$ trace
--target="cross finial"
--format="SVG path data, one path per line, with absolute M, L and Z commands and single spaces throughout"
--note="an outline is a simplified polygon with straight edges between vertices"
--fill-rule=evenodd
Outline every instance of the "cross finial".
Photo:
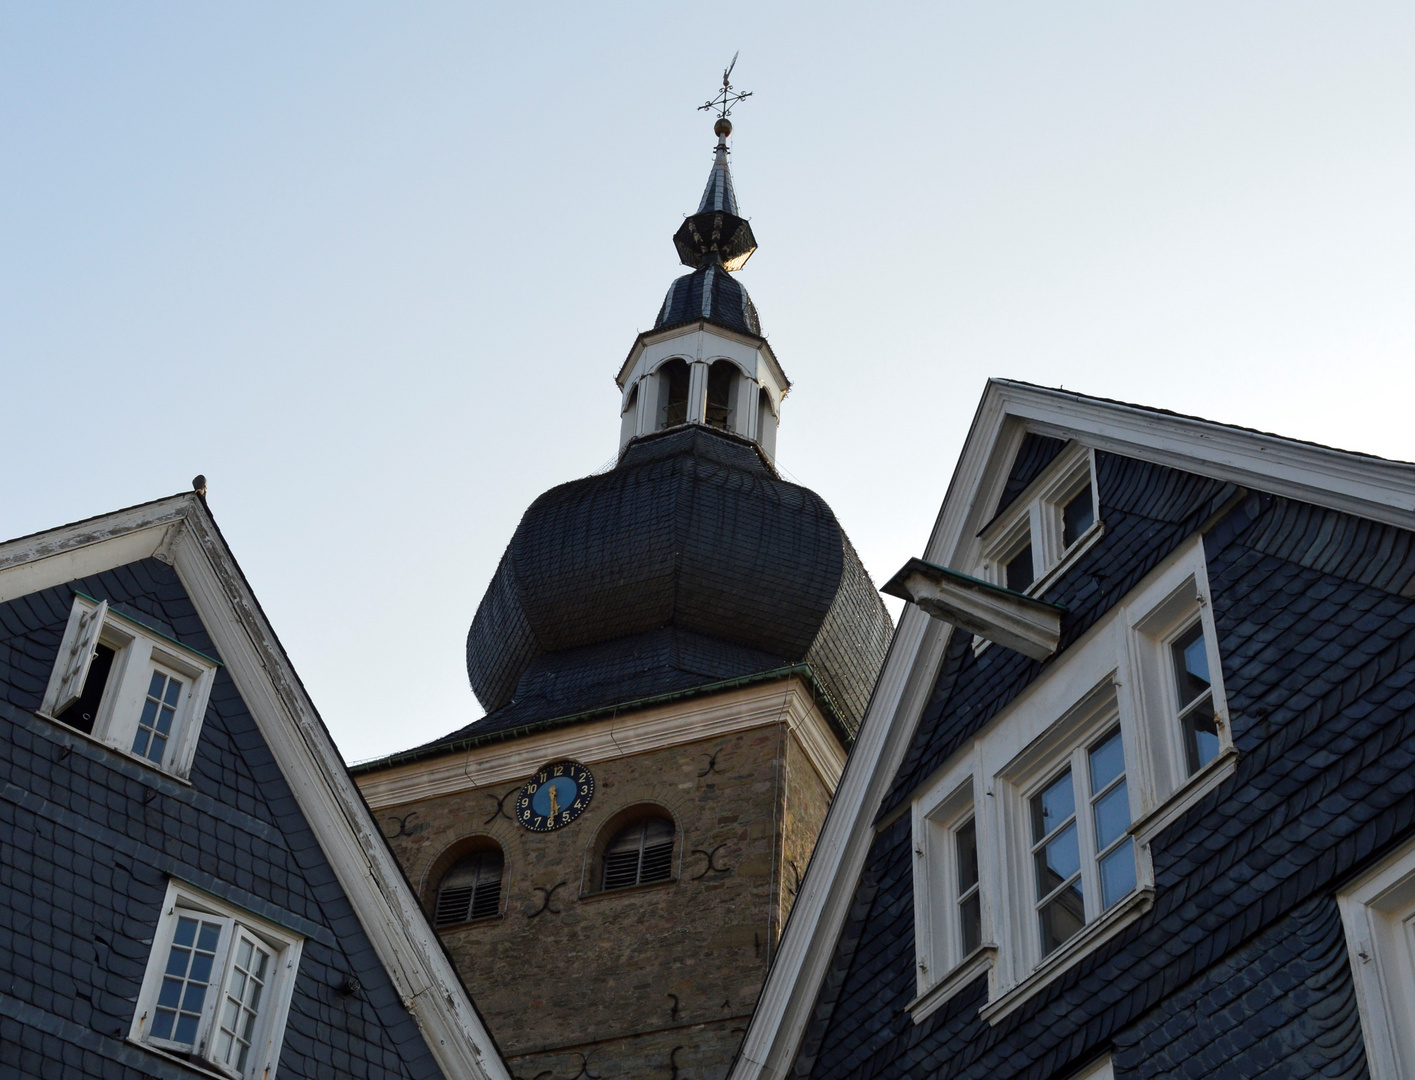
M 726 121 L 735 105 L 747 97 L 751 96 L 752 92 L 735 91 L 730 81 L 730 76 L 735 66 L 739 53 L 735 53 L 730 64 L 724 71 L 721 90 L 712 98 L 699 107 L 699 111 L 717 110 L 719 122 Z

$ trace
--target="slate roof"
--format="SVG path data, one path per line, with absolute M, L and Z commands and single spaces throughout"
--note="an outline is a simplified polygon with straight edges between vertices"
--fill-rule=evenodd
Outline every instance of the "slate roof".
M 1099 1054 L 1111 1050 L 1117 1077 L 1361 1077 L 1367 1075 L 1349 965 L 1332 891 L 1342 880 L 1415 832 L 1415 604 L 1407 596 L 1415 570 L 1411 532 L 1108 454 L 1097 454 L 1099 500 L 1107 533 L 1045 598 L 1066 604 L 1062 650 L 1187 536 L 1204 525 L 1212 602 L 1238 758 L 1236 773 L 1152 841 L 1157 896 L 1152 909 L 993 1027 L 977 1018 L 987 987 L 982 977 L 917 1026 L 903 1009 L 915 993 L 910 821 L 907 815 L 890 818 L 924 777 L 1043 670 L 1043 666 L 996 647 L 975 656 L 961 633 L 949 644 L 935 690 L 889 794 L 831 966 L 795 1064 L 794 1075 L 827 1078 L 1046 1077 L 1067 1075 Z
M 125 1042 L 169 877 L 174 875 L 306 937 L 281 1057 L 280 1077 L 438 1077 L 442 1075 L 369 940 L 225 667 L 217 671 L 188 786 L 34 714 L 42 698 L 71 607 L 73 588 L 113 604 L 207 655 L 219 656 L 173 569 L 151 558 L 0 604 L 0 886 L 0 1073 L 21 1077 L 190 1078 L 191 1072 Z M 336 990 L 350 974 L 363 985 L 357 996 L 343 997 Z
M 709 211 L 724 212 L 733 215 L 739 214 L 734 187 L 731 176 L 724 139 L 720 141 L 709 177 L 697 210 L 698 215 Z
M 829 508 L 817 494 L 779 478 L 749 441 L 702 426 L 689 425 L 633 441 L 614 470 L 555 487 L 535 501 L 523 516 L 475 616 L 467 641 L 468 677 L 489 715 L 428 745 L 433 747 L 610 705 L 805 663 L 809 665 L 847 726 L 857 724 L 888 644 L 892 623 L 861 562 Z
M 730 329 L 761 337 L 762 333 L 757 312 L 744 287 L 717 262 L 710 263 L 675 280 L 670 286 L 655 321 L 654 328 L 661 329 L 703 320 Z

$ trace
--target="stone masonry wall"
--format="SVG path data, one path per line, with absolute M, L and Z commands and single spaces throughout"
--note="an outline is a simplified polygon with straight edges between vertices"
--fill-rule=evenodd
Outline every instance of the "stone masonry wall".
M 828 803 L 829 790 L 781 723 L 716 738 L 671 746 L 608 761 L 587 762 L 596 779 L 596 797 L 582 817 L 555 833 L 535 834 L 521 828 L 509 817 L 518 783 L 408 803 L 376 814 L 410 880 L 431 909 L 438 880 L 462 848 L 493 839 L 505 853 L 501 915 L 441 931 L 442 937 L 515 1075 L 526 1080 L 571 1080 L 578 1076 L 722 1080 L 745 1028 L 797 883 L 790 861 L 803 873 Z M 672 881 L 600 893 L 594 857 L 624 809 L 643 802 L 663 806 L 677 822 Z

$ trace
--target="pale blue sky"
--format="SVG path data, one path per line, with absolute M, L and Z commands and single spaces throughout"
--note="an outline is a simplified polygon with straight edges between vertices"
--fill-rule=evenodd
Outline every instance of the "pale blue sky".
M 711 122 L 695 111 L 738 48 L 737 84 L 756 93 L 738 112 L 733 162 L 740 201 L 762 246 L 742 275 L 793 388 L 778 443 L 783 469 L 830 501 L 878 583 L 923 545 L 987 376 L 1009 376 L 1168 408 L 1395 457 L 1415 460 L 1411 405 L 1415 315 L 1415 5 L 1407 3 L 1227 3 L 704 5 L 0 4 L 0 381 L 9 465 L 0 476 L 0 535 L 14 536 L 185 489 L 196 471 L 210 476 L 212 508 L 346 757 L 362 759 L 439 735 L 479 715 L 462 667 L 465 629 L 522 510 L 546 487 L 595 470 L 614 454 L 618 427 L 613 374 L 678 272 L 670 235 L 697 200 L 711 160 Z

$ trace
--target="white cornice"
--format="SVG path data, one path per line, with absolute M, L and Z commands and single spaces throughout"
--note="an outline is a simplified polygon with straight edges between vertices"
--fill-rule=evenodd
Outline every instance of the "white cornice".
M 701 319 L 694 322 L 668 328 L 643 332 L 639 334 L 616 376 L 616 384 L 623 390 L 638 359 L 648 347 L 661 342 L 700 333 L 711 334 L 755 350 L 766 360 L 774 378 L 778 381 L 783 397 L 789 389 L 791 384 L 765 338 L 732 330 L 714 323 Z
M 359 794 L 325 728 L 204 505 L 195 495 L 182 495 L 0 545 L 0 596 L 22 595 L 160 553 L 174 567 L 370 941 L 444 1075 L 485 1080 L 510 1080 L 510 1075 Z
M 1415 464 L 1382 459 L 1203 420 L 1011 381 L 990 381 L 984 400 L 995 396 L 1002 412 L 1023 421 L 1028 429 L 1055 437 L 1076 439 L 1091 446 L 1410 529 L 1415 529 Z
M 568 758 L 588 765 L 783 722 L 788 724 L 815 769 L 833 791 L 839 780 L 847 756 L 823 714 L 817 709 L 808 686 L 793 678 L 713 694 L 485 745 L 356 777 L 364 797 L 374 810 L 523 779 L 548 762 Z

